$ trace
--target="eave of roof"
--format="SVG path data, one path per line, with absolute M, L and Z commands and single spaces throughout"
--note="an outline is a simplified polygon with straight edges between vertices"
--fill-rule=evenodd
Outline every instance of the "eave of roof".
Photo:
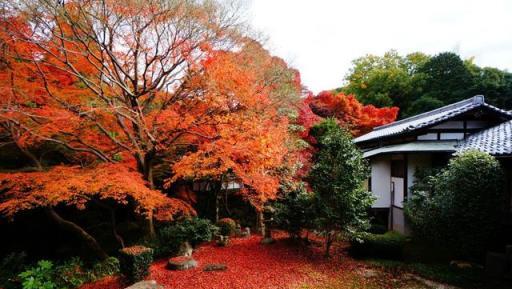
M 366 158 L 381 154 L 392 153 L 422 152 L 455 152 L 456 150 L 457 140 L 451 141 L 418 141 L 400 144 L 391 145 L 377 148 L 373 149 L 363 152 L 363 157 Z
M 502 115 L 512 119 L 512 114 L 486 103 L 485 103 L 483 95 L 478 95 L 471 98 L 452 104 L 427 112 L 408 118 L 375 128 L 370 132 L 354 139 L 355 144 L 367 141 L 380 139 L 386 137 L 403 134 L 429 126 L 434 125 L 479 107 L 485 107 Z

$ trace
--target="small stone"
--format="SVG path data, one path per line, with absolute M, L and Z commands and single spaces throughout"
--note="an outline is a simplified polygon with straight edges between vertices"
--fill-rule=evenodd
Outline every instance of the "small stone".
M 229 236 L 221 236 L 223 235 L 219 236 L 219 237 L 216 242 L 217 245 L 223 247 L 227 246 L 229 243 Z
M 472 268 L 474 266 L 470 263 L 465 261 L 456 260 L 452 260 L 450 263 L 450 265 L 457 268 L 462 269 Z
M 244 231 L 242 232 L 241 237 L 246 237 L 244 238 L 249 237 L 251 236 L 251 232 L 249 227 L 246 227 Z
M 124 289 L 160 289 L 164 287 L 160 286 L 159 286 L 155 280 L 151 280 L 147 281 L 144 281 L 138 282 Z
M 266 245 L 275 243 L 275 239 L 271 238 L 264 238 L 261 240 L 261 244 L 262 244 Z
M 172 270 L 186 270 L 194 268 L 198 266 L 198 262 L 191 257 L 183 256 L 179 256 L 181 257 L 176 257 L 169 259 L 167 265 L 167 269 Z
M 227 269 L 227 265 L 223 264 L 207 264 L 203 269 L 203 271 L 207 272 L 214 271 L 226 271 Z
M 179 246 L 178 256 L 184 256 L 191 257 L 193 252 L 193 249 L 189 242 L 184 242 Z

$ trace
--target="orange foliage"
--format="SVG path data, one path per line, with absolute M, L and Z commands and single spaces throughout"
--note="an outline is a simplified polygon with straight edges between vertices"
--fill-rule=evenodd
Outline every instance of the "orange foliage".
M 80 210 L 85 209 L 87 204 L 93 200 L 100 201 L 110 201 L 123 205 L 134 204 L 136 212 L 148 217 L 155 211 L 158 219 L 165 220 L 171 220 L 174 214 L 188 214 L 193 213 L 193 209 L 187 204 L 179 200 L 170 198 L 158 191 L 149 189 L 140 174 L 121 165 L 106 164 L 86 169 L 75 167 L 57 166 L 46 172 L 12 173 L 6 173 L 0 174 L 0 190 L 5 190 L 0 203 L 0 213 L 11 218 L 19 212 L 40 207 L 54 207 L 60 205 L 72 206 Z
M 40 7 L 49 18 L 41 17 L 38 11 L 22 13 L 27 19 L 21 17 L 10 19 L 1 25 L 0 42 L 5 43 L 4 66 L 0 66 L 0 125 L 20 147 L 28 152 L 44 143 L 55 144 L 64 149 L 68 160 L 89 166 L 98 162 L 114 164 L 123 169 L 127 181 L 133 173 L 128 168 L 136 168 L 147 183 L 136 181 L 140 188 L 115 195 L 107 187 L 107 181 L 93 176 L 92 170 L 60 167 L 45 173 L 29 173 L 25 178 L 37 178 L 48 194 L 57 194 L 57 184 L 66 183 L 65 178 L 52 175 L 75 176 L 72 180 L 87 187 L 87 197 L 94 193 L 92 189 L 106 189 L 98 197 L 107 197 L 121 202 L 130 196 L 143 208 L 157 208 L 156 204 L 145 204 L 140 197 L 145 194 L 153 195 L 153 167 L 163 158 L 170 162 L 173 175 L 168 184 L 180 179 L 216 179 L 225 174 L 233 174 L 245 184 L 244 195 L 257 206 L 275 197 L 279 183 L 279 170 L 288 160 L 288 121 L 277 109 L 288 105 L 300 89 L 299 72 L 289 68 L 283 60 L 273 57 L 254 40 L 234 36 L 234 23 L 219 23 L 230 19 L 214 16 L 221 13 L 215 6 L 181 2 L 168 6 L 168 1 L 154 1 L 153 6 L 134 1 L 85 1 L 79 5 L 73 0 L 62 6 Z M 56 200 L 83 207 L 70 187 Z M 94 37 L 103 29 L 109 30 L 111 44 Z M 229 42 L 240 49 L 235 52 L 225 51 L 219 48 Z M 105 10 L 112 12 L 104 17 L 87 18 L 83 15 L 101 13 Z M 20 207 L 26 207 L 44 191 L 35 189 L 33 197 Z M 31 30 L 39 27 L 53 27 L 42 32 L 43 38 Z M 28 21 L 42 21 L 41 26 L 30 26 Z M 172 205 L 158 204 L 172 211 Z M 123 22 L 117 26 L 111 26 L 118 20 Z M 97 169 L 104 171 L 108 166 L 101 166 Z M 23 174 L 19 174 L 15 177 L 23 180 Z
M 309 100 L 311 109 L 318 115 L 322 117 L 334 117 L 339 123 L 341 125 L 348 128 L 355 137 L 371 131 L 374 127 L 386 124 L 394 121 L 398 114 L 398 107 L 382 108 L 378 108 L 372 105 L 363 105 L 352 95 L 346 95 L 342 93 L 338 93 L 336 94 L 330 91 L 325 91 L 310 100 Z
M 195 149 L 173 164 L 172 169 L 175 175 L 168 181 L 170 183 L 182 178 L 220 180 L 224 175 L 233 174 L 246 186 L 241 192 L 257 209 L 268 200 L 276 197 L 279 184 L 278 168 L 284 165 L 286 155 L 288 151 L 286 144 L 288 136 L 287 128 L 288 124 L 287 119 L 277 113 L 277 108 L 270 95 L 277 87 L 271 82 L 266 82 L 265 73 L 275 64 L 269 56 L 261 58 L 244 49 L 238 53 L 222 51 L 215 51 L 204 62 L 204 72 L 195 76 L 192 82 L 206 88 L 205 101 L 211 101 L 207 109 L 216 108 L 223 112 L 216 115 L 207 116 L 215 126 L 202 127 L 203 134 L 207 133 L 214 136 L 198 143 Z

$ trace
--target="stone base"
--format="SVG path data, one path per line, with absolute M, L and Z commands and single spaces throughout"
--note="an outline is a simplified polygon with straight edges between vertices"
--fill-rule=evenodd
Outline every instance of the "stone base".
M 144 281 L 138 282 L 124 289 L 160 289 L 164 287 L 160 286 L 159 286 L 155 280 L 152 280 L 148 281 Z
M 203 269 L 203 271 L 207 272 L 214 271 L 226 271 L 227 269 L 227 265 L 223 264 L 207 264 Z
M 262 244 L 266 245 L 275 243 L 275 239 L 271 238 L 265 238 L 261 240 L 261 244 Z
M 166 268 L 170 270 L 186 270 L 194 268 L 198 266 L 198 262 L 191 257 L 182 256 L 169 259 L 168 263 Z

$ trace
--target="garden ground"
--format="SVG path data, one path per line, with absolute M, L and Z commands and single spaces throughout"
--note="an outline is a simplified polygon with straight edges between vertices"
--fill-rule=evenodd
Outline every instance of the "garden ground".
M 367 261 L 355 260 L 347 255 L 347 246 L 339 244 L 335 248 L 336 253 L 329 259 L 324 259 L 320 245 L 307 247 L 292 242 L 283 234 L 279 234 L 276 243 L 269 245 L 261 245 L 259 235 L 244 239 L 234 239 L 228 247 L 219 247 L 212 243 L 201 246 L 194 253 L 194 257 L 199 263 L 198 268 L 186 271 L 170 271 L 165 268 L 167 260 L 158 260 L 152 265 L 148 279 L 154 279 L 165 288 L 180 289 L 229 289 L 233 288 L 248 289 L 285 288 L 310 289 L 339 289 L 352 288 L 371 289 L 392 288 L 411 289 L 458 288 L 453 286 L 444 284 L 433 279 L 454 283 L 465 288 L 507 288 L 505 284 L 483 284 L 474 272 L 452 272 L 450 268 L 445 268 L 414 264 L 410 266 L 400 262 Z M 125 287 L 119 277 L 110 277 L 95 283 L 83 286 L 79 289 L 120 289 Z M 227 270 L 223 272 L 204 272 L 203 267 L 208 264 L 227 264 Z

